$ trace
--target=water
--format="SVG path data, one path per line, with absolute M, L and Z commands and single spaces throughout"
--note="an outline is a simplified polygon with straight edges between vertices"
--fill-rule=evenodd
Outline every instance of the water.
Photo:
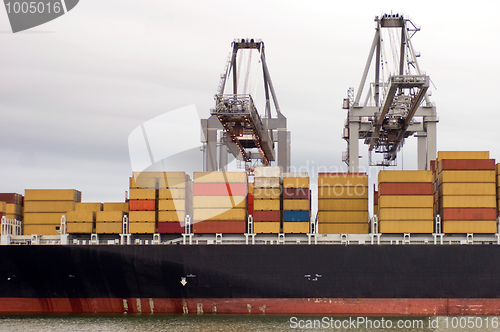
M 361 332 L 376 331 L 398 331 L 402 332 L 425 331 L 482 331 L 487 332 L 500 330 L 500 318 L 491 316 L 469 317 L 465 316 L 451 317 L 398 317 L 394 318 L 374 317 L 366 318 L 371 322 L 363 321 L 363 317 L 303 316 L 292 317 L 283 315 L 151 315 L 93 315 L 65 316 L 46 315 L 42 316 L 6 316 L 0 317 L 0 332 L 72 332 L 77 331 L 106 332 L 111 331 L 130 332 L 195 332 L 199 331 L 210 332 L 279 331 L 357 331 Z

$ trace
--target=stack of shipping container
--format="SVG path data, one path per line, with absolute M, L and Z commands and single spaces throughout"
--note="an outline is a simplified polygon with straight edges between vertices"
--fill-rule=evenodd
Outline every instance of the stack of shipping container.
M 192 202 L 193 188 L 191 178 L 184 172 L 164 172 L 162 177 L 158 179 L 158 232 L 162 234 L 181 234 L 185 232 L 184 222 L 186 215 L 192 216 Z
M 379 200 L 378 189 L 377 191 L 376 186 L 374 183 L 374 187 L 373 204 L 373 214 L 378 216 Z
M 193 197 L 193 222 L 192 231 L 199 234 L 210 233 L 242 234 L 246 232 L 247 216 L 247 196 L 248 178 L 246 172 L 194 172 Z
M 254 233 L 277 234 L 281 232 L 281 213 L 282 209 L 281 202 L 281 169 L 278 167 L 254 167 L 254 210 L 253 214 L 254 224 Z
M 90 234 L 95 232 L 96 213 L 102 210 L 102 203 L 75 203 L 75 211 L 68 211 L 66 215 L 67 225 L 67 233 L 72 234 Z
M 368 177 L 366 173 L 318 173 L 318 232 L 322 234 L 337 234 L 342 233 L 361 234 L 365 234 L 369 233 L 368 194 Z
M 379 228 L 379 233 L 432 233 L 434 229 L 434 195 L 433 176 L 431 171 L 403 171 L 396 170 L 392 171 L 380 171 L 378 175 L 378 180 L 379 188 L 378 192 L 379 212 L 378 216 Z
M 129 232 L 132 234 L 151 234 L 156 232 L 156 226 L 157 216 L 156 209 L 157 193 L 158 173 L 154 172 L 144 172 L 140 173 L 134 173 L 130 180 L 129 205 Z
M 129 209 L 129 203 L 125 202 L 124 203 L 114 202 L 108 202 L 102 204 L 102 211 L 96 211 L 96 233 L 101 234 L 121 234 L 123 231 L 123 219 L 124 215 L 128 215 Z
M 76 202 L 81 202 L 81 192 L 73 189 L 26 189 L 24 203 L 24 234 L 55 235 L 60 234 L 60 226 L 62 216 L 67 214 L 68 211 L 74 211 Z
M 443 151 L 438 153 L 437 168 L 437 180 L 439 197 L 438 206 L 442 222 L 442 232 L 447 233 L 497 233 L 496 221 L 497 212 L 495 163 L 494 159 L 489 159 L 489 151 Z
M 5 215 L 7 219 L 23 221 L 23 214 L 24 213 L 23 209 L 24 199 L 23 195 L 15 193 L 0 193 L 0 214 L 0 218 Z M 3 205 L 1 202 L 5 202 Z
M 310 181 L 307 173 L 284 173 L 282 183 L 283 191 L 283 233 L 310 233 L 310 211 L 311 207 L 310 196 Z
M 497 216 L 500 216 L 500 163 L 499 163 L 497 164 L 496 165 L 496 189 L 497 207 Z

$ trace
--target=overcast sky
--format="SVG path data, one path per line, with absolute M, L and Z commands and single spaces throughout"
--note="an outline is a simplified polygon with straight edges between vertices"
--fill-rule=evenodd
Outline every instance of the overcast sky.
M 267 62 L 282 112 L 288 119 L 288 127 L 292 134 L 292 166 L 307 166 L 312 174 L 319 166 L 345 168 L 340 158 L 347 145 L 340 137 L 346 114 L 341 108 L 347 89 L 358 86 L 375 30 L 374 16 L 392 12 L 407 15 L 423 29 L 412 38 L 414 48 L 421 53 L 419 64 L 438 89 L 432 89 L 431 99 L 436 105 L 440 121 L 438 125 L 438 150 L 489 150 L 492 158 L 500 159 L 500 108 L 497 101 L 500 72 L 500 27 L 498 23 L 499 3 L 492 1 L 475 1 L 466 5 L 444 4 L 434 1 L 407 2 L 399 1 L 246 1 L 82 0 L 74 9 L 56 20 L 17 34 L 12 34 L 5 10 L 0 8 L 0 192 L 23 192 L 28 188 L 74 188 L 82 191 L 83 201 L 123 201 L 132 170 L 128 151 L 128 136 L 141 124 L 166 112 L 194 104 L 201 115 L 207 118 L 233 38 L 260 38 L 265 42 Z M 416 140 L 408 139 L 397 168 L 412 169 L 416 167 Z M 361 146 L 361 165 L 367 165 L 367 147 Z M 165 144 L 177 144 L 183 137 L 176 137 Z

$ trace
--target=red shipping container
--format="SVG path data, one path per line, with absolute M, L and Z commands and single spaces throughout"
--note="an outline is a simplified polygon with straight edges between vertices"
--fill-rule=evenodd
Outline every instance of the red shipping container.
M 15 193 L 0 193 L 0 202 L 4 202 L 14 204 L 21 205 L 22 203 L 22 195 Z
M 378 196 L 386 195 L 433 195 L 434 193 L 433 183 L 380 183 L 379 187 Z
M 307 188 L 284 188 L 283 191 L 283 199 L 310 199 L 310 190 Z
M 496 220 L 497 215 L 496 214 L 496 208 L 444 208 L 441 212 L 441 216 L 443 220 L 468 220 L 472 221 L 487 220 Z
M 158 222 L 158 232 L 161 234 L 181 234 L 185 232 L 185 230 L 184 223 L 176 222 Z
M 255 222 L 279 222 L 280 220 L 280 211 L 254 211 L 253 216 Z
M 374 194 L 374 205 L 378 205 L 378 197 L 379 199 L 378 191 L 375 191 Z
M 436 172 L 436 160 L 431 160 L 430 163 L 430 168 L 433 174 L 434 173 Z
M 446 170 L 495 170 L 495 159 L 444 159 L 439 162 L 439 171 Z
M 253 205 L 254 203 L 254 194 L 248 194 L 248 205 Z
M 197 196 L 197 195 L 201 196 L 205 195 L 214 196 L 242 196 L 247 195 L 247 183 L 193 183 L 193 195 Z
M 253 204 L 249 204 L 248 207 L 248 214 L 253 214 L 254 212 L 254 206 Z
M 129 210 L 132 211 L 155 211 L 156 205 L 156 201 L 154 200 L 129 200 Z
M 201 221 L 199 222 L 195 222 L 192 227 L 193 233 L 198 233 L 196 234 L 205 233 L 212 234 L 216 233 L 237 234 L 242 234 L 246 232 L 246 221 Z

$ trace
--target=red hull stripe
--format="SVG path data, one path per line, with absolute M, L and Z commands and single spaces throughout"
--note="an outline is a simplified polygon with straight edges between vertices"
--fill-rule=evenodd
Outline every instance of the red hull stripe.
M 255 299 L 251 298 L 229 299 L 212 298 L 208 299 L 129 298 L 128 299 L 114 298 L 0 298 L 0 314 L 66 313 L 168 313 L 211 314 L 215 313 L 228 314 L 309 314 L 340 315 L 367 316 L 426 316 L 449 315 L 500 315 L 500 299 L 347 299 L 313 298 L 287 299 L 278 298 Z

